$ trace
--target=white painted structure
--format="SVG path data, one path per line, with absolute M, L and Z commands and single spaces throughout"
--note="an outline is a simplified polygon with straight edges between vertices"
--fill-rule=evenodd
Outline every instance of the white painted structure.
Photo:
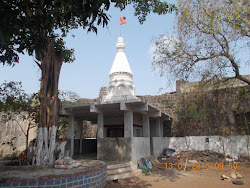
M 81 132 L 81 125 L 83 120 L 91 121 L 93 124 L 97 124 L 97 158 L 103 160 L 112 158 L 114 160 L 126 160 L 133 161 L 135 164 L 138 159 L 146 154 L 150 154 L 150 137 L 163 137 L 163 125 L 164 121 L 168 121 L 172 118 L 153 105 L 143 102 L 135 96 L 135 87 L 133 84 L 133 75 L 125 53 L 125 45 L 122 37 L 119 37 L 116 45 L 117 51 L 112 67 L 109 74 L 110 81 L 108 87 L 107 95 L 98 103 L 90 104 L 81 104 L 68 106 L 64 106 L 62 110 L 63 114 L 69 117 L 69 126 L 68 137 L 71 141 L 71 145 L 70 156 L 72 157 L 74 153 L 74 120 L 78 121 L 77 138 L 81 139 L 78 132 Z M 80 148 L 82 144 L 80 140 Z M 81 147 L 79 151 L 81 152 Z
M 107 90 L 107 94 L 103 99 L 102 103 L 111 103 L 116 101 L 127 100 L 139 100 L 135 95 L 135 87 L 133 84 L 133 74 L 131 70 L 130 66 L 125 53 L 125 45 L 122 37 L 119 37 L 116 45 L 117 51 L 112 67 L 109 74 L 110 81 Z
M 248 136 L 246 135 L 243 136 L 241 135 L 237 136 L 230 136 L 226 137 L 218 136 L 197 136 L 175 137 L 153 137 L 152 140 L 153 154 L 157 157 L 161 154 L 163 149 L 165 148 L 169 148 L 174 149 L 177 151 L 186 151 L 190 150 L 201 151 L 209 150 L 223 154 L 228 155 L 231 157 L 236 158 L 242 156 L 249 156 L 250 144 L 250 140 Z

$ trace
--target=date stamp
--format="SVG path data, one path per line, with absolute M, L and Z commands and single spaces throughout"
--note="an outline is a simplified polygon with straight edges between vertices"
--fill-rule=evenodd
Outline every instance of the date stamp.
M 223 163 L 219 163 L 217 162 L 213 164 L 207 163 L 192 163 L 192 167 L 190 168 L 195 169 L 208 169 L 213 166 L 216 169 L 222 169 L 226 168 L 231 169 L 237 169 L 237 163 L 229 163 L 228 167 L 227 165 L 226 167 Z M 186 169 L 187 167 L 186 163 L 179 163 L 176 165 L 175 165 L 171 162 L 167 162 L 169 163 L 165 163 L 167 169 L 174 169 L 172 168 L 181 169 Z

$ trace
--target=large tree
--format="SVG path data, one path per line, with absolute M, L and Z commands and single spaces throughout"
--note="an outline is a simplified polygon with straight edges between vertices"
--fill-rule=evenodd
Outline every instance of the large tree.
M 73 49 L 67 49 L 65 45 L 64 38 L 71 29 L 75 29 L 81 27 L 90 31 L 97 32 L 96 24 L 105 27 L 108 23 L 109 19 L 109 15 L 107 15 L 111 2 L 121 10 L 125 9 L 128 4 L 132 4 L 135 10 L 135 15 L 142 24 L 146 17 L 151 11 L 160 14 L 165 14 L 176 9 L 174 5 L 158 0 L 145 1 L 135 0 L 81 0 L 2 0 L 0 3 L 0 62 L 4 65 L 14 65 L 19 62 L 19 54 L 27 51 L 28 54 L 35 57 L 35 62 L 41 70 L 41 79 L 39 95 L 40 105 L 40 114 L 36 160 L 37 165 L 52 163 L 54 159 L 53 155 L 55 147 L 55 139 L 57 127 L 58 111 L 60 108 L 60 101 L 58 97 L 58 84 L 61 67 L 63 62 L 68 63 L 73 62 L 74 58 L 73 53 Z
M 211 80 L 220 78 L 227 77 L 227 80 L 234 78 L 241 80 L 249 85 L 250 80 L 240 74 L 240 69 L 249 66 L 249 48 L 250 24 L 249 20 L 250 16 L 249 1 L 245 0 L 196 0 L 178 0 L 178 11 L 177 16 L 178 22 L 175 28 L 176 32 L 176 36 L 172 35 L 163 35 L 159 37 L 155 44 L 156 48 L 153 65 L 164 74 L 171 75 L 171 78 L 188 80 L 193 79 Z

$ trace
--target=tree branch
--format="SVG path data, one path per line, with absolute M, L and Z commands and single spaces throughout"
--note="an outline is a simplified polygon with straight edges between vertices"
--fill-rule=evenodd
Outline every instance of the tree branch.
M 38 61 L 34 60 L 35 62 L 42 71 L 42 67 L 41 64 L 38 63 Z
M 239 69 L 239 68 L 233 57 L 231 55 L 227 54 L 226 57 L 228 58 L 232 65 L 233 69 L 233 70 L 235 73 L 235 78 L 237 78 L 242 81 L 248 84 L 249 86 L 250 84 L 250 80 L 249 80 L 245 78 L 241 75 L 240 76 Z
M 21 129 L 25 136 L 27 136 L 24 130 L 17 120 L 15 118 L 15 122 L 16 121 L 18 125 Z

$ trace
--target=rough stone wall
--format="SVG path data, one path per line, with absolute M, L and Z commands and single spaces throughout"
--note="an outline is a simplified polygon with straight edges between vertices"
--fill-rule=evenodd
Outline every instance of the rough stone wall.
M 97 132 L 97 125 L 95 124 L 91 124 L 91 122 L 87 121 L 83 121 L 83 133 L 82 131 L 83 138 L 96 138 Z
M 214 85 L 210 84 L 205 85 L 200 82 L 185 82 L 182 80 L 177 81 L 176 85 L 176 89 L 179 96 L 178 100 L 176 102 L 178 107 L 175 114 L 186 112 L 186 118 L 182 118 L 184 114 L 177 116 L 173 120 L 171 130 L 173 136 L 199 136 L 220 135 L 225 136 L 249 134 L 250 124 L 250 87 L 244 82 L 235 79 L 228 82 L 223 82 Z M 190 113 L 190 108 L 194 108 L 200 117 L 195 117 L 196 119 L 191 128 L 187 126 L 195 118 L 191 118 L 187 114 Z M 201 110 L 203 113 L 206 118 L 202 117 Z M 250 74 L 244 77 L 250 78 Z
M 26 137 L 22 131 L 22 129 L 26 132 L 26 131 L 28 127 L 28 122 L 24 121 L 21 119 L 18 120 L 18 122 L 14 121 L 9 121 L 5 123 L 2 122 L 2 112 L 0 115 L 0 157 L 5 156 L 14 152 L 16 152 L 18 153 L 25 150 L 26 142 Z M 37 132 L 37 128 L 35 127 L 29 130 L 29 141 L 34 140 L 32 139 L 36 138 Z
M 85 104 L 94 103 L 98 101 L 97 97 L 96 99 L 80 98 L 82 99 L 79 99 L 77 103 L 80 104 Z
M 101 87 L 99 94 L 99 97 L 97 99 L 99 102 L 102 101 L 103 97 L 107 95 L 107 87 Z
M 148 102 L 156 107 L 160 109 L 165 113 L 171 116 L 175 115 L 174 114 L 174 110 L 176 102 L 178 95 L 176 92 L 171 92 L 173 93 L 167 93 L 160 95 L 152 96 L 148 95 L 144 96 L 136 96 L 139 98 L 143 101 L 146 102 Z
M 224 136 L 237 135 L 247 135 L 250 127 L 246 123 L 250 121 L 250 94 L 249 96 L 250 87 L 248 86 L 237 88 L 226 88 L 206 91 L 196 94 L 192 92 L 183 94 L 179 99 L 176 111 L 179 115 L 177 119 L 173 123 L 172 135 L 176 136 L 191 136 L 220 135 Z M 248 93 L 243 97 L 241 97 L 241 91 Z
M 219 89 L 236 88 L 248 85 L 246 83 L 238 79 L 231 79 L 226 81 L 226 77 L 224 80 L 214 80 L 209 83 L 205 85 L 204 85 L 209 92 L 209 90 L 211 91 L 215 89 Z M 183 80 L 180 80 L 176 81 L 176 92 L 179 93 L 185 93 L 190 92 L 197 89 L 197 88 L 201 87 L 201 82 L 188 82 Z M 244 75 L 242 76 L 246 78 L 249 80 L 250 80 L 250 75 Z

